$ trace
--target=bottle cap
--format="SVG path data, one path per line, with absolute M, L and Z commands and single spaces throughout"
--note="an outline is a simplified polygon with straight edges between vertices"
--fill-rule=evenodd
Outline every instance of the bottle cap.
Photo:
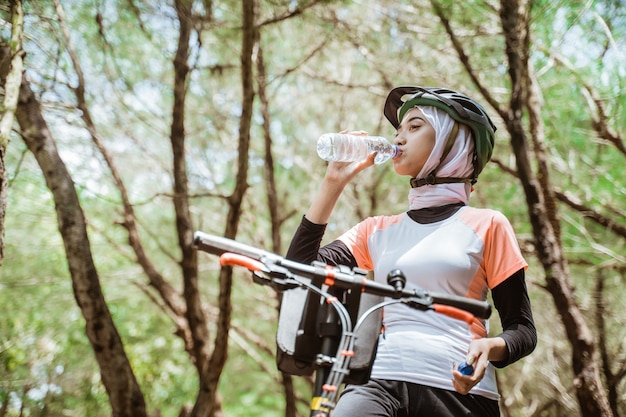
M 467 362 L 462 362 L 462 363 L 458 365 L 457 370 L 463 375 L 471 375 L 474 371 L 474 370 L 473 366 L 466 363 Z

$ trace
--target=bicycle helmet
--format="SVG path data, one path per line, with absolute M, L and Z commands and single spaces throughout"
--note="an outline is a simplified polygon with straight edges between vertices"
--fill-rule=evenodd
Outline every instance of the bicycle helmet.
M 475 183 L 478 176 L 492 156 L 494 144 L 494 136 L 496 128 L 484 109 L 481 105 L 472 99 L 458 92 L 446 88 L 411 86 L 401 86 L 393 89 L 389 94 L 385 103 L 384 114 L 396 130 L 407 111 L 417 106 L 434 106 L 446 112 L 457 122 L 468 126 L 472 133 L 475 143 L 473 159 L 474 170 L 472 176 L 471 182 Z M 437 183 L 446 182 L 466 182 L 464 181 L 437 181 Z

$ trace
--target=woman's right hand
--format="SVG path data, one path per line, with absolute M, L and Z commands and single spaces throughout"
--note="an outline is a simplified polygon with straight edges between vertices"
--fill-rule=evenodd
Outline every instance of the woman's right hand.
M 337 185 L 343 188 L 358 175 L 361 171 L 374 165 L 375 153 L 371 153 L 365 160 L 352 162 L 329 162 L 324 179 L 324 180 Z M 367 136 L 367 131 L 345 131 L 345 130 L 338 133 L 344 134 L 348 134 L 356 136 Z
M 374 165 L 375 153 L 371 153 L 364 161 L 346 162 L 329 162 L 324 179 L 326 181 L 339 186 L 343 188 L 351 181 L 362 171 Z
M 334 161 L 329 163 L 324 177 L 317 194 L 314 199 L 305 216 L 310 221 L 317 224 L 326 224 L 345 186 L 356 177 L 358 173 L 374 165 L 375 154 L 371 153 L 364 161 L 346 162 L 338 162 Z M 364 135 L 368 133 L 361 131 L 351 132 L 349 134 Z M 346 133 L 345 131 L 340 133 Z

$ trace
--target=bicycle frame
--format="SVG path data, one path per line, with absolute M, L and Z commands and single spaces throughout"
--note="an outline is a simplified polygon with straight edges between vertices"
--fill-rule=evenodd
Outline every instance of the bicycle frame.
M 341 266 L 331 266 L 318 262 L 308 265 L 289 260 L 279 255 L 256 248 L 227 238 L 212 235 L 197 231 L 194 236 L 194 242 L 196 249 L 220 256 L 220 265 L 245 267 L 252 272 L 254 283 L 268 285 L 279 292 L 295 288 L 303 288 L 323 298 L 337 317 L 330 317 L 329 320 L 339 320 L 341 332 L 336 348 L 330 343 L 323 343 L 316 360 L 315 383 L 310 409 L 310 417 L 328 417 L 334 408 L 341 384 L 349 373 L 350 362 L 354 354 L 355 334 L 365 321 L 375 311 L 393 303 L 403 303 L 420 310 L 430 310 L 467 322 L 470 326 L 479 319 L 488 319 L 491 314 L 491 307 L 489 303 L 452 295 L 429 292 L 419 289 L 405 290 L 403 285 L 386 285 L 366 278 L 364 271 L 356 269 L 351 270 Z M 349 312 L 333 292 L 360 291 L 390 298 L 371 307 L 360 316 L 353 328 Z M 334 359 L 332 353 L 323 350 L 334 350 Z M 316 286 L 321 281 L 324 286 Z

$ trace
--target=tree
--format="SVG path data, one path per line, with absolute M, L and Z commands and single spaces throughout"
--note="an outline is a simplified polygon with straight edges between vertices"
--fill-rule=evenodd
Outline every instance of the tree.
M 54 196 L 60 232 L 63 238 L 68 264 L 72 278 L 75 298 L 84 316 L 86 333 L 91 343 L 101 371 L 102 381 L 107 390 L 114 416 L 146 416 L 144 399 L 123 348 L 123 344 L 115 326 L 101 290 L 99 279 L 93 260 L 86 228 L 86 222 L 70 175 L 64 163 L 60 158 L 45 121 L 42 116 L 41 108 L 30 87 L 28 80 L 24 76 L 21 83 L 16 118 L 20 125 L 24 141 L 37 160 L 46 179 L 46 183 Z M 3 60 L 10 55 L 10 49 L 4 46 L 0 51 Z M 7 74 L 1 74 L 1 78 L 6 78 Z
M 12 18 L 11 25 L 12 32 L 9 44 L 10 53 L 5 57 L 6 61 L 0 63 L 2 67 L 8 66 L 8 70 L 4 70 L 8 74 L 4 78 L 4 100 L 0 109 L 1 116 L 0 121 L 0 267 L 4 258 L 4 221 L 6 214 L 6 204 L 8 187 L 6 170 L 5 165 L 5 157 L 6 151 L 10 138 L 10 134 L 13 124 L 19 94 L 19 90 L 23 68 L 22 52 L 23 23 L 24 17 L 21 1 L 17 0 L 10 3 L 11 9 L 10 14 Z
M 547 157 L 544 145 L 544 133 L 538 87 L 530 60 L 530 3 L 514 1 L 501 1 L 501 18 L 506 41 L 512 90 L 509 110 L 503 116 L 509 132 L 517 163 L 517 174 L 525 190 L 529 216 L 535 236 L 535 249 L 546 274 L 546 287 L 553 297 L 572 347 L 572 364 L 576 379 L 575 386 L 583 416 L 608 416 L 612 414 L 600 377 L 597 347 L 588 325 L 581 312 L 570 281 L 567 263 L 563 253 L 557 203 L 551 183 Z M 523 125 L 523 115 L 526 111 L 529 116 L 530 140 Z M 531 165 L 532 153 L 529 142 L 532 142 L 538 172 L 535 174 Z

